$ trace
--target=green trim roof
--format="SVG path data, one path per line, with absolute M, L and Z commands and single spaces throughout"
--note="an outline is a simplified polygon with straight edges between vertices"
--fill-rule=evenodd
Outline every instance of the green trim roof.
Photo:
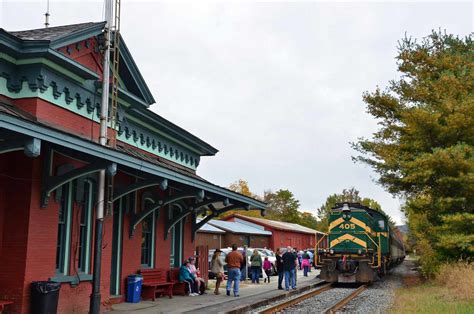
M 266 209 L 266 203 L 243 195 L 211 183 L 191 173 L 181 171 L 175 167 L 166 166 L 156 161 L 147 160 L 132 156 L 122 151 L 102 146 L 89 140 L 57 129 L 52 126 L 36 121 L 31 115 L 13 106 L 0 102 L 0 129 L 3 128 L 25 135 L 88 154 L 113 162 L 126 167 L 180 183 L 228 198 L 232 201 L 235 201 L 247 204 L 254 209 Z
M 35 60 L 40 63 L 49 60 L 69 71 L 80 80 L 99 80 L 99 76 L 78 62 L 55 50 L 59 48 L 94 36 L 98 36 L 102 34 L 105 22 L 89 22 L 84 23 L 37 29 L 21 31 L 14 31 L 10 32 L 0 28 L 0 51 L 12 60 L 26 59 Z M 124 82 L 126 89 L 120 88 L 119 96 L 133 106 L 126 109 L 126 113 L 137 118 L 153 128 L 159 128 L 168 133 L 180 143 L 190 146 L 201 156 L 211 156 L 216 154 L 218 150 L 197 137 L 160 116 L 147 109 L 155 101 L 122 37 L 121 38 L 120 50 L 121 56 L 121 72 L 128 77 L 128 82 Z

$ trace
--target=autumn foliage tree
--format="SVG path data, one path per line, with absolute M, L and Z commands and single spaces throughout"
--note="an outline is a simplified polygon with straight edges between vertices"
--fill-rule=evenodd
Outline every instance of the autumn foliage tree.
M 439 32 L 434 32 L 419 42 L 410 38 L 401 39 L 396 59 L 401 78 L 390 82 L 385 91 L 378 88 L 373 93 L 365 93 L 363 97 L 368 113 L 379 121 L 379 130 L 369 139 L 362 138 L 352 146 L 361 154 L 354 159 L 371 166 L 379 175 L 378 182 L 390 192 L 406 199 L 405 211 L 411 231 L 417 241 L 417 245 L 422 254 L 422 265 L 427 274 L 435 272 L 437 261 L 462 258 L 472 258 L 474 253 L 474 47 L 472 34 L 465 39 Z
M 248 181 L 241 179 L 239 179 L 239 180 L 233 183 L 229 186 L 229 189 L 236 192 L 244 195 L 250 197 L 257 199 L 262 200 L 259 196 L 251 192 L 248 183 Z M 231 210 L 233 211 L 229 211 L 222 217 L 218 217 L 221 218 L 234 214 L 239 214 L 247 216 L 256 217 L 261 217 L 261 214 L 260 210 L 251 210 L 247 211 L 243 210 Z

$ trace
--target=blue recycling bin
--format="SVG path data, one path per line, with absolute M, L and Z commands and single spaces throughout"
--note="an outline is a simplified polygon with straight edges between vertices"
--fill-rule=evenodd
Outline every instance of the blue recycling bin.
M 140 300 L 143 277 L 140 275 L 129 275 L 127 279 L 127 297 L 126 302 L 133 303 L 138 303 Z

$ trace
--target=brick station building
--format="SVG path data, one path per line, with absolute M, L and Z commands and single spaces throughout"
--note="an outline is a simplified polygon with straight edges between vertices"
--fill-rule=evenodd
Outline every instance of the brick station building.
M 302 226 L 297 224 L 259 218 L 240 215 L 238 214 L 234 214 L 223 218 L 223 220 L 236 222 L 249 225 L 249 226 L 258 227 L 270 232 L 272 235 L 269 239 L 268 247 L 273 250 L 284 247 L 291 246 L 294 248 L 305 249 L 314 248 L 319 239 L 323 238 L 325 234 L 322 232 Z M 327 238 L 324 238 L 320 243 L 319 247 L 327 247 Z
M 107 214 L 104 222 L 101 285 L 102 309 L 113 302 L 124 302 L 126 277 L 142 269 L 176 267 L 195 250 L 194 235 L 199 228 L 213 218 L 229 210 L 242 209 L 265 209 L 265 204 L 210 183 L 196 174 L 201 157 L 216 155 L 217 149 L 148 109 L 155 101 L 125 43 L 121 39 L 118 102 L 118 126 L 109 130 L 115 144 L 106 147 L 98 144 L 100 103 L 101 99 L 103 23 L 85 23 L 26 31 L 10 32 L 0 29 L 0 300 L 10 300 L 15 303 L 10 308 L 13 313 L 28 313 L 30 309 L 30 285 L 31 281 L 50 280 L 61 282 L 58 313 L 83 313 L 88 311 L 92 287 L 94 228 L 98 171 L 106 170 L 107 176 Z M 198 222 L 195 217 L 202 211 L 210 214 Z

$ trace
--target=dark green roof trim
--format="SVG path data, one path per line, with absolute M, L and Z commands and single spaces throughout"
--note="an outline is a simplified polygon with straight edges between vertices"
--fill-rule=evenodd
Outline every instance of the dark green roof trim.
M 147 107 L 152 104 L 156 102 L 143 77 L 140 72 L 138 67 L 135 62 L 121 35 L 120 36 L 120 47 L 119 45 L 120 54 L 123 60 L 125 65 L 130 72 L 130 73 L 137 84 L 137 86 L 142 94 L 143 98 L 148 105 Z
M 124 89 L 120 87 L 118 88 L 119 92 L 119 97 L 121 98 L 128 103 L 132 104 L 133 105 L 137 105 L 147 107 L 150 105 L 146 103 L 142 100 L 142 99 L 138 97 Z
M 218 151 L 217 149 L 187 131 L 176 125 L 150 110 L 142 108 L 132 108 L 128 110 L 127 109 L 127 113 L 134 116 L 138 119 L 147 123 L 153 127 L 161 130 L 165 133 L 170 135 L 170 138 L 174 138 L 188 145 L 197 149 L 201 156 L 211 156 L 215 155 Z
M 97 80 L 100 78 L 96 73 L 79 63 L 50 48 L 49 45 L 49 41 L 24 41 L 15 37 L 2 29 L 0 29 L 0 50 L 14 59 L 23 59 L 44 58 L 53 62 L 79 76 L 87 80 Z
M 198 180 L 140 159 L 129 156 L 125 154 L 86 140 L 47 127 L 5 114 L 0 114 L 0 128 L 5 128 L 32 137 L 65 147 L 103 158 L 112 162 L 134 169 L 187 185 L 226 197 L 232 200 L 245 203 L 256 209 L 266 209 L 265 203 L 218 186 L 205 181 Z

